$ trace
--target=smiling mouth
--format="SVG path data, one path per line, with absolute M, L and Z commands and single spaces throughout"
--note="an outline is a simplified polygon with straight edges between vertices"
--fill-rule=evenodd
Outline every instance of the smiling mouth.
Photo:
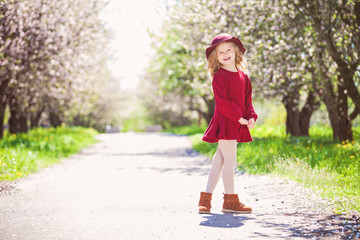
M 227 58 L 222 60 L 227 61 L 231 59 L 231 57 L 229 57 Z

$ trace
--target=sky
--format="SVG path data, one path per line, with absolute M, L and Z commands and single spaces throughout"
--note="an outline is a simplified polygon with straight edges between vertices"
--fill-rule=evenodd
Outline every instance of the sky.
M 110 41 L 110 47 L 114 53 L 113 59 L 109 61 L 109 67 L 114 77 L 119 79 L 121 89 L 135 89 L 143 72 L 149 61 L 149 57 L 152 51 L 150 45 L 150 39 L 147 30 L 154 31 L 159 29 L 165 17 L 165 6 L 166 0 L 111 0 L 104 12 L 103 11 L 102 17 L 113 33 L 114 38 Z

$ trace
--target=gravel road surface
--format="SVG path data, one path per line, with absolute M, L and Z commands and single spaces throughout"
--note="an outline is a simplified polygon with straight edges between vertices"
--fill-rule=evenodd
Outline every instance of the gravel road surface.
M 188 137 L 159 133 L 119 133 L 98 135 L 100 142 L 61 162 L 13 183 L 7 183 L 9 189 L 0 193 L 0 240 L 66 240 L 147 239 L 222 239 L 339 239 L 344 228 L 336 224 L 343 219 L 327 212 L 317 197 L 297 184 L 267 175 L 258 176 L 237 173 L 235 186 L 241 201 L 253 207 L 253 213 L 245 215 L 233 214 L 225 214 L 221 213 L 223 188 L 221 180 L 214 194 L 212 214 L 199 215 L 197 209 L 200 192 L 205 188 L 210 161 L 192 150 Z

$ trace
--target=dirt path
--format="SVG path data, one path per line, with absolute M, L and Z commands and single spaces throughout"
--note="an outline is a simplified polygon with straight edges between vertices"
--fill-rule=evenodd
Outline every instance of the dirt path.
M 215 239 L 339 239 L 344 228 L 330 224 L 341 220 L 328 215 L 316 198 L 294 183 L 287 183 L 271 176 L 256 176 L 238 173 L 236 177 L 236 188 L 241 200 L 254 208 L 253 213 L 248 215 L 221 214 L 223 188 L 221 180 L 214 196 L 212 214 L 202 215 L 197 214 L 197 206 L 200 191 L 205 187 L 210 162 L 200 155 L 192 151 L 190 141 L 185 137 L 153 133 L 145 134 L 122 133 L 118 134 L 99 135 L 101 142 L 64 161 L 59 164 L 41 171 L 17 182 L 12 193 L 0 195 L 0 240 L 82 239 L 86 240 L 97 239 Z

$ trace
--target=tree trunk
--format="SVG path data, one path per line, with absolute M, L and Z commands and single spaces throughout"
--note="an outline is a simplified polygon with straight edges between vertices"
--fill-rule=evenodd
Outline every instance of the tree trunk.
M 286 118 L 286 134 L 289 134 L 293 136 L 302 136 L 301 131 L 300 124 L 299 126 L 300 121 L 299 104 L 299 92 L 294 91 L 289 93 L 289 94 L 284 96 L 282 101 L 285 107 L 287 113 Z
M 295 136 L 309 136 L 310 119 L 315 110 L 319 109 L 320 103 L 316 99 L 314 91 L 309 91 L 308 96 L 303 108 L 300 111 L 299 106 L 300 95 L 299 92 L 295 90 L 288 95 L 283 98 L 283 103 L 285 107 L 287 112 L 286 121 L 286 133 Z
M 351 121 L 348 115 L 348 104 L 347 97 L 348 97 L 345 91 L 345 87 L 343 83 L 341 78 L 338 87 L 338 100 L 339 102 L 338 107 L 338 111 L 340 119 L 340 124 L 341 136 L 339 136 L 339 140 L 343 141 L 346 140 L 353 140 L 352 128 Z
M 315 90 L 318 94 L 323 102 L 325 103 L 333 133 L 333 139 L 339 141 L 352 140 L 353 137 L 350 118 L 348 114 L 348 104 L 347 97 L 346 84 L 343 78 L 340 73 L 338 79 L 337 90 L 337 94 L 336 94 L 331 76 L 329 76 L 325 61 L 324 51 L 319 50 L 315 56 L 315 61 L 318 65 L 317 70 L 311 69 L 313 81 L 313 85 Z M 319 48 L 325 50 L 322 46 L 318 46 Z M 322 78 L 319 80 L 318 78 Z
M 352 100 L 355 105 L 355 108 L 353 113 L 351 114 L 350 119 L 351 120 L 355 119 L 360 112 L 360 95 L 357 87 L 354 81 L 354 73 L 344 70 L 340 73 L 341 79 L 343 79 L 344 81 L 344 86 L 346 90 L 347 94 Z
M 347 95 L 344 91 L 345 89 L 341 81 L 338 86 L 338 96 L 335 94 L 331 80 L 327 75 L 322 72 L 323 80 L 323 87 L 322 92 L 318 90 L 320 97 L 325 104 L 327 109 L 329 118 L 333 133 L 333 139 L 335 140 L 344 141 L 348 139 L 352 141 L 353 137 L 351 126 L 351 122 L 348 116 L 348 108 Z
M 302 136 L 301 129 L 299 124 L 300 120 L 299 113 L 298 109 L 294 109 L 294 104 L 286 104 L 285 106 L 287 114 L 286 119 L 286 133 L 291 135 L 294 136 Z
M 17 99 L 15 97 L 11 97 L 9 107 L 10 105 L 10 112 L 9 127 L 10 133 L 18 134 L 19 133 L 23 133 L 28 131 L 27 121 L 27 117 L 24 111 L 18 110 L 20 109 L 18 105 Z
M 4 131 L 4 121 L 6 105 L 6 95 L 0 95 L 0 139 L 4 138 L 3 137 Z
M 348 139 L 348 140 L 352 140 L 353 136 L 351 126 L 351 122 L 348 118 L 344 118 L 340 115 L 338 110 L 336 106 L 335 107 L 328 103 L 324 101 L 328 111 L 329 118 L 333 133 L 333 139 L 335 140 L 344 141 Z
M 61 126 L 62 123 L 61 119 L 57 113 L 51 112 L 49 114 L 49 121 L 51 126 L 56 127 Z
M 42 107 L 41 109 L 34 113 L 30 114 L 30 120 L 31 128 L 35 128 L 38 127 L 40 122 L 39 123 L 42 114 L 45 108 L 46 107 Z
M 214 114 L 215 108 L 215 100 L 213 99 L 209 100 L 208 101 L 207 99 L 206 104 L 208 111 L 203 115 L 207 122 L 209 124 Z
M 299 123 L 302 136 L 309 136 L 310 120 L 313 113 L 320 107 L 320 103 L 319 100 L 316 99 L 315 92 L 310 90 L 309 90 L 307 99 L 305 104 L 300 113 L 300 116 Z
M 4 119 L 6 106 L 7 98 L 6 93 L 10 79 L 9 77 L 4 77 L 6 78 L 1 78 L 0 91 L 0 139 L 3 138 Z

